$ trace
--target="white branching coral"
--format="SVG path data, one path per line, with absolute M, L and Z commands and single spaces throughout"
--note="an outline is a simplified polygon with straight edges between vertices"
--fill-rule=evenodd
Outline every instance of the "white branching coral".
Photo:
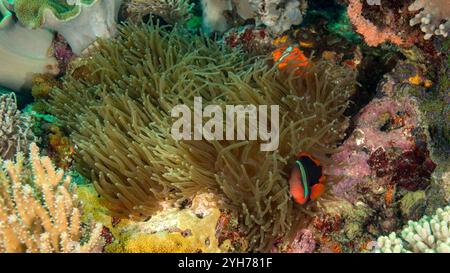
M 257 24 L 264 24 L 272 33 L 279 34 L 289 29 L 291 26 L 300 24 L 303 20 L 302 11 L 305 2 L 300 0 L 202 0 L 203 12 L 203 22 L 205 30 L 214 31 L 219 31 L 223 32 L 229 28 L 225 13 L 234 10 L 243 20 L 254 18 Z
M 424 38 L 426 40 L 430 39 L 434 35 L 440 35 L 444 37 L 447 37 L 450 30 L 450 4 L 448 0 L 417 0 L 408 7 L 409 11 L 420 11 L 410 21 L 410 25 L 413 26 L 419 24 L 422 31 L 425 33 Z
M 164 19 L 168 23 L 172 24 L 179 23 L 184 23 L 191 18 L 191 11 L 194 5 L 187 0 L 131 0 L 128 4 L 127 10 L 132 20 L 136 21 L 140 20 L 144 16 L 150 14 L 154 14 L 159 16 Z
M 30 151 L 29 162 L 25 163 L 22 152 L 18 154 L 15 162 L 11 161 L 0 162 L 0 252 L 99 252 L 103 246 L 103 240 L 101 236 L 102 227 L 100 224 L 84 227 L 80 221 L 81 213 L 76 195 L 72 193 L 74 189 L 70 187 L 70 176 L 64 176 L 64 171 L 55 169 L 49 157 L 40 157 L 38 147 L 34 144 L 30 144 Z
M 427 253 L 432 253 L 436 252 L 441 253 L 450 253 L 450 206 L 448 206 L 443 209 L 438 209 L 433 217 L 425 216 L 417 222 L 409 221 L 407 227 L 405 227 L 401 233 L 402 238 L 398 238 L 396 234 L 392 233 L 388 236 L 383 236 L 378 239 L 378 247 L 377 252 L 388 253 L 414 252 Z
M 17 109 L 16 98 L 13 92 L 12 94 L 0 96 L 0 158 L 7 159 L 12 159 L 17 152 L 26 152 L 28 149 L 29 143 L 36 140 L 36 138 L 31 131 L 32 123 L 29 116 L 25 116 Z

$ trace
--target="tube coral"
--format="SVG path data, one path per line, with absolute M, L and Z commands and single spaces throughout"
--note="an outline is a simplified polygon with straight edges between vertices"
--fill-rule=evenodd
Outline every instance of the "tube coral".
M 0 158 L 7 159 L 12 159 L 17 152 L 27 152 L 29 143 L 36 140 L 36 139 L 31 130 L 32 125 L 31 120 L 27 117 L 22 116 L 20 112 L 17 108 L 16 99 L 15 95 L 13 93 L 9 95 L 1 95 L 0 98 Z
M 80 210 L 76 202 L 76 196 L 71 193 L 69 176 L 64 176 L 63 170 L 56 170 L 48 157 L 40 157 L 38 147 L 34 144 L 30 145 L 29 165 L 24 163 L 23 153 L 18 154 L 15 162 L 11 161 L 1 162 L 0 179 L 0 252 L 89 252 L 101 250 L 102 242 L 100 235 L 102 225 L 97 225 L 91 230 L 83 230 L 80 218 Z M 85 243 L 80 242 L 85 239 Z
M 49 31 L 41 29 L 35 30 L 26 29 L 15 21 L 14 15 L 9 11 L 10 7 L 0 0 L 0 85 L 18 91 L 31 88 L 32 75 L 36 73 L 57 75 L 59 71 L 57 62 L 51 53 L 51 47 L 53 36 Z
M 213 192 L 222 197 L 228 207 L 239 212 L 253 251 L 267 249 L 275 239 L 287 234 L 301 212 L 291 200 L 287 180 L 295 155 L 301 150 L 310 152 L 325 162 L 343 136 L 347 121 L 343 114 L 354 88 L 354 72 L 324 61 L 308 66 L 303 73 L 284 74 L 261 59 L 241 59 L 241 51 L 228 49 L 201 36 L 191 36 L 178 29 L 168 32 L 164 28 L 128 25 L 120 29 L 119 38 L 110 41 L 100 40 L 97 50 L 90 58 L 82 60 L 80 65 L 65 79 L 64 88 L 51 91 L 50 109 L 65 125 L 73 130 L 72 138 L 78 150 L 77 165 L 82 174 L 91 177 L 99 194 L 108 201 L 111 212 L 122 217 L 139 218 L 150 216 L 156 211 L 160 200 L 191 197 L 197 192 Z M 196 141 L 175 141 L 171 135 L 172 119 L 170 115 L 172 107 L 181 103 L 192 106 L 196 96 L 201 97 L 206 104 L 224 105 L 228 104 L 279 105 L 282 115 L 280 129 L 280 149 L 272 152 L 260 152 L 261 141 L 208 141 L 204 139 Z M 75 76 L 82 71 L 87 76 L 81 81 Z

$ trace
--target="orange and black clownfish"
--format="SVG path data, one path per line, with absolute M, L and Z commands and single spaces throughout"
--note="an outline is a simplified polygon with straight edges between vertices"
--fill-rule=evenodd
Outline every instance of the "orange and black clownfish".
M 319 161 L 315 159 L 310 155 L 304 152 L 300 152 L 297 156 L 289 181 L 290 187 L 290 191 L 293 197 L 296 202 L 302 205 L 306 203 L 310 200 L 315 201 L 324 192 L 325 188 L 324 184 L 325 180 L 325 177 L 323 173 L 323 169 Z

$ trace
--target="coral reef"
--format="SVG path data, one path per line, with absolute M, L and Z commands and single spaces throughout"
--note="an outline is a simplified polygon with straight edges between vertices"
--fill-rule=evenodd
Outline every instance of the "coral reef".
M 109 207 L 116 216 L 138 218 L 152 215 L 159 207 L 159 200 L 188 198 L 199 192 L 212 191 L 225 198 L 225 204 L 234 211 L 238 211 L 250 242 L 250 249 L 262 250 L 271 246 L 271 241 L 285 234 L 299 217 L 290 198 L 286 175 L 298 151 L 305 150 L 327 163 L 327 154 L 332 153 L 347 125 L 347 120 L 343 114 L 354 88 L 354 74 L 351 70 L 325 62 L 313 63 L 300 75 L 285 74 L 271 68 L 262 60 L 242 60 L 240 51 L 229 50 L 217 45 L 202 37 L 195 36 L 187 40 L 184 33 L 176 29 L 170 32 L 154 26 L 147 27 L 127 26 L 122 28 L 120 37 L 112 41 L 100 41 L 97 54 L 83 60 L 77 70 L 92 71 L 81 81 L 68 74 L 63 88 L 51 92 L 51 111 L 73 131 L 72 138 L 77 148 L 76 162 L 81 173 L 92 178 L 100 195 L 108 201 Z M 172 106 L 181 102 L 191 106 L 195 96 L 201 96 L 206 102 L 221 105 L 228 102 L 259 105 L 263 104 L 280 105 L 281 112 L 286 113 L 280 128 L 280 150 L 268 153 L 259 151 L 260 142 L 220 141 L 176 141 L 169 135 L 172 122 L 169 112 Z M 119 52 L 114 57 L 110 52 Z
M 165 206 L 162 210 L 157 212 L 152 218 L 141 222 L 137 222 L 125 219 L 118 219 L 110 216 L 107 209 L 102 201 L 91 184 L 78 185 L 77 194 L 84 204 L 85 215 L 90 215 L 86 220 L 92 218 L 104 225 L 103 236 L 107 242 L 105 248 L 105 252 L 129 252 L 133 253 L 164 252 L 188 252 L 195 253 L 202 252 L 206 253 L 213 252 L 227 252 L 232 247 L 230 241 L 233 236 L 229 235 L 220 242 L 218 234 L 222 232 L 219 220 L 222 215 L 218 208 L 218 204 L 212 201 L 210 197 L 202 194 L 197 195 L 192 199 L 192 203 L 182 208 L 176 208 L 169 206 Z
M 27 153 L 29 144 L 36 140 L 31 128 L 32 124 L 30 117 L 21 114 L 21 113 L 17 108 L 16 99 L 15 95 L 13 93 L 6 95 L 0 95 L 0 158 L 6 159 L 13 159 L 17 152 L 22 152 Z
M 228 46 L 232 48 L 238 47 L 247 53 L 251 55 L 264 55 L 273 50 L 273 39 L 270 35 L 266 29 L 260 28 L 260 29 L 248 26 L 243 27 L 228 30 L 223 36 L 223 42 Z
M 48 157 L 40 157 L 38 147 L 33 143 L 30 147 L 29 164 L 25 163 L 22 152 L 18 154 L 15 162 L 9 161 L 1 162 L 0 179 L 0 252 L 102 252 L 102 240 L 100 236 L 102 225 L 96 225 L 90 230 L 83 227 L 80 218 L 82 213 L 77 203 L 77 197 L 72 192 L 70 185 L 70 176 L 65 176 L 63 171 L 55 169 Z
M 307 229 L 303 229 L 298 232 L 297 233 L 294 239 L 290 244 L 288 247 L 288 253 L 312 253 L 316 248 L 316 243 L 313 232 L 312 231 Z
M 450 213 L 450 207 L 448 206 L 442 209 L 437 209 L 436 213 L 432 216 L 425 216 L 417 222 L 409 221 L 407 227 L 404 228 L 401 233 L 401 238 L 397 237 L 396 233 L 392 233 L 388 236 L 381 236 L 378 240 L 378 245 L 377 252 L 386 253 L 414 252 L 425 253 L 432 253 L 436 252 L 441 253 L 450 253 L 450 235 L 449 231 Z
M 400 45 L 404 43 L 403 39 L 396 34 L 394 30 L 387 27 L 380 29 L 362 15 L 363 7 L 361 0 L 349 0 L 348 13 L 351 22 L 355 27 L 357 32 L 361 34 L 364 38 L 366 43 L 370 46 L 377 46 L 384 42 L 390 42 L 397 45 Z
M 23 25 L 33 28 L 45 28 L 55 31 L 64 36 L 74 53 L 80 54 L 94 42 L 99 37 L 108 38 L 114 36 L 116 32 L 116 23 L 119 10 L 122 0 L 81 0 L 77 1 L 73 0 L 62 1 L 46 0 L 39 1 L 19 0 L 14 0 L 13 4 L 14 8 L 14 12 Z
M 99 0 L 0 0 L 0 252 L 105 252 L 137 253 L 160 252 L 204 252 L 338 253 L 349 252 L 450 252 L 449 226 L 450 204 L 450 49 L 448 0 Z
M 138 22 L 143 19 L 145 15 L 152 14 L 157 15 L 161 17 L 164 21 L 168 23 L 173 24 L 177 23 L 184 24 L 192 17 L 191 11 L 193 8 L 194 4 L 192 4 L 187 0 L 132 0 L 127 4 L 127 10 L 130 15 L 129 15 L 128 19 L 133 21 Z
M 233 20 L 237 18 L 244 20 L 254 18 L 257 24 L 264 24 L 272 33 L 279 34 L 291 28 L 291 26 L 300 24 L 303 18 L 302 13 L 302 9 L 304 9 L 305 2 L 297 0 L 247 0 L 243 1 L 231 0 L 202 0 L 203 12 L 203 24 L 205 29 L 211 31 L 218 31 L 223 32 L 231 27 L 230 20 L 224 15 L 228 12 L 234 13 Z
M 132 223 L 123 228 L 120 232 L 120 236 L 112 245 L 108 246 L 107 251 L 141 253 L 139 252 L 166 253 L 177 253 L 222 252 L 221 247 L 220 249 L 216 237 L 216 224 L 219 218 L 220 213 L 218 209 L 213 210 L 210 214 L 200 218 L 194 214 L 189 210 L 182 210 L 172 209 L 156 215 L 150 220 L 142 223 Z
M 420 24 L 420 29 L 425 33 L 424 38 L 426 40 L 430 39 L 434 35 L 440 35 L 444 37 L 447 37 L 450 30 L 450 9 L 448 1 L 444 0 L 432 0 L 428 1 L 424 0 L 417 0 L 408 7 L 408 11 L 420 11 L 410 21 L 410 25 L 412 26 Z
M 57 75 L 59 71 L 56 59 L 52 56 L 51 51 L 53 36 L 49 31 L 41 29 L 35 30 L 31 30 L 24 27 L 17 23 L 13 15 L 4 1 L 0 1 L 0 65 L 0 85 L 18 91 L 23 91 L 31 88 L 32 75 L 36 73 Z M 33 43 L 28 42 L 33 40 Z

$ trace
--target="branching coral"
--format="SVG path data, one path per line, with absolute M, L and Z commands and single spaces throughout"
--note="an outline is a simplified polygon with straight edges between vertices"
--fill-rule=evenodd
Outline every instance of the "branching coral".
M 420 24 L 420 29 L 425 33 L 424 38 L 426 40 L 430 39 L 434 34 L 443 36 L 447 37 L 450 30 L 450 6 L 448 0 L 417 0 L 408 7 L 409 11 L 421 11 L 416 14 L 414 18 L 410 20 L 410 25 L 412 26 Z
M 29 117 L 24 117 L 17 108 L 16 99 L 14 93 L 9 95 L 1 95 L 0 98 L 0 158 L 7 159 L 12 159 L 17 152 L 27 152 L 29 143 L 36 140 L 31 129 L 32 124 Z
M 34 143 L 30 147 L 29 165 L 25 164 L 23 156 L 20 152 L 15 162 L 9 161 L 1 162 L 0 179 L 0 252 L 86 252 L 101 251 L 102 241 L 100 234 L 102 226 L 98 225 L 91 230 L 85 230 L 80 220 L 80 210 L 77 204 L 77 196 L 71 193 L 69 176 L 64 176 L 63 170 L 56 170 L 48 157 L 40 157 L 38 147 Z
M 46 28 L 57 32 L 63 35 L 68 42 L 75 53 L 79 54 L 99 37 L 106 38 L 114 36 L 116 32 L 116 22 L 118 13 L 122 0 L 67 0 L 63 1 L 47 0 L 36 1 L 24 0 L 14 0 L 14 11 L 21 23 L 29 27 L 36 28 Z
M 51 33 L 45 30 L 29 30 L 16 23 L 15 19 L 3 1 L 0 1 L 0 85 L 17 91 L 31 88 L 32 75 L 35 73 L 50 74 L 55 75 L 59 72 L 56 59 L 51 56 L 51 45 L 53 38 Z
M 152 215 L 161 200 L 192 196 L 199 192 L 213 192 L 224 198 L 228 208 L 239 211 L 253 250 L 267 249 L 273 240 L 287 233 L 300 213 L 290 198 L 287 177 L 296 155 L 300 150 L 307 151 L 326 162 L 326 155 L 333 152 L 336 144 L 342 137 L 347 121 L 343 114 L 354 87 L 354 74 L 349 70 L 329 63 L 321 62 L 312 65 L 303 73 L 284 74 L 266 64 L 265 60 L 258 59 L 242 60 L 240 51 L 228 49 L 200 36 L 192 36 L 186 39 L 186 33 L 176 29 L 170 32 L 155 26 L 145 27 L 125 26 L 116 40 L 99 42 L 99 50 L 66 77 L 64 88 L 52 90 L 50 105 L 53 113 L 76 133 L 71 136 L 78 149 L 77 165 L 84 175 L 91 176 L 100 195 L 107 200 L 113 214 L 124 217 L 142 217 Z M 280 149 L 273 152 L 260 152 L 261 141 L 208 141 L 204 139 L 196 141 L 175 141 L 170 134 L 172 123 L 170 113 L 173 106 L 182 103 L 192 107 L 195 96 L 202 97 L 205 103 L 220 105 L 230 104 L 279 105 L 282 116 L 280 123 Z M 81 81 L 75 77 L 80 72 L 87 76 Z
M 132 0 L 128 5 L 127 9 L 130 14 L 130 18 L 135 21 L 139 21 L 141 19 L 146 15 L 150 14 L 154 14 L 159 16 L 164 19 L 168 23 L 172 24 L 179 23 L 184 23 L 192 17 L 190 12 L 192 9 L 194 4 L 192 4 L 187 0 Z
M 408 226 L 404 228 L 401 234 L 402 239 L 397 237 L 396 233 L 392 233 L 388 236 L 383 236 L 378 239 L 378 252 L 389 253 L 412 252 L 431 253 L 429 252 L 450 253 L 450 206 L 448 206 L 443 209 L 438 209 L 433 217 L 425 216 L 417 222 L 409 221 Z

